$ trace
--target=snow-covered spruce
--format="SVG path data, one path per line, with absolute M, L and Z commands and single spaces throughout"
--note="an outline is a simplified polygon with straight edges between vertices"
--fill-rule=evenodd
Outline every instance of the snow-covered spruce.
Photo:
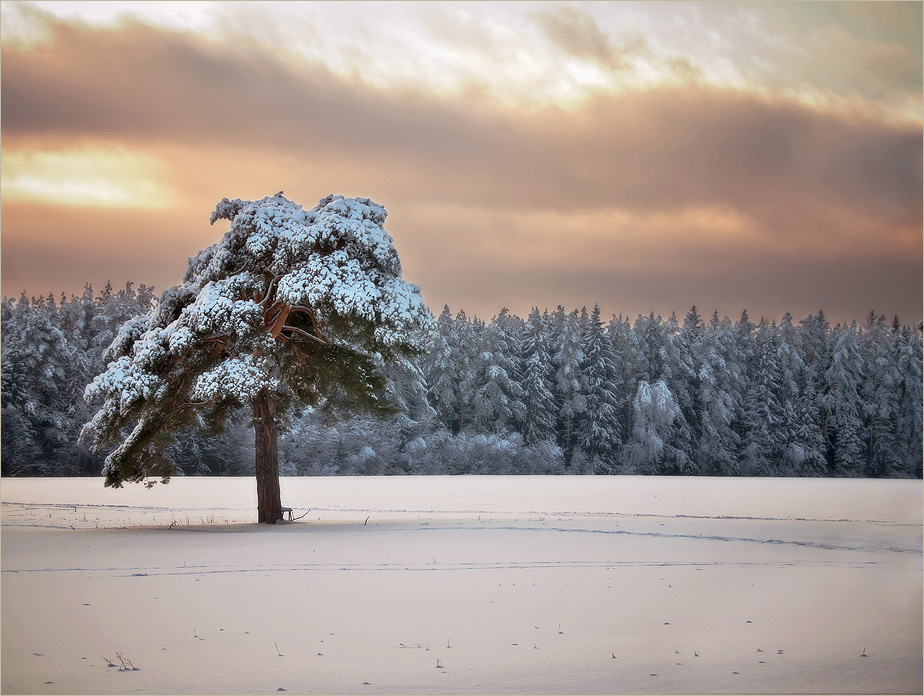
M 222 240 L 190 259 L 183 283 L 164 292 L 158 305 L 142 317 L 125 322 L 107 351 L 108 367 L 86 388 L 85 399 L 103 404 L 81 434 L 97 448 L 119 443 L 107 459 L 104 471 L 107 486 L 175 473 L 163 450 L 173 434 L 186 427 L 218 428 L 235 405 L 252 405 L 257 436 L 258 517 L 262 523 L 282 519 L 278 485 L 277 422 L 291 402 L 328 407 L 343 405 L 387 413 L 391 402 L 381 370 L 382 364 L 426 349 L 434 323 L 417 287 L 403 281 L 397 252 L 384 228 L 386 209 L 368 199 L 328 196 L 309 211 L 280 194 L 257 201 L 221 200 L 211 217 L 211 224 L 224 218 L 232 224 Z

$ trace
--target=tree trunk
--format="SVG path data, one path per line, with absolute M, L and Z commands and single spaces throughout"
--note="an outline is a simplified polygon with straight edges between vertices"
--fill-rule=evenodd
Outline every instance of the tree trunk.
M 258 522 L 273 524 L 278 520 L 283 519 L 278 470 L 278 449 L 276 413 L 277 402 L 264 388 L 258 395 L 253 404 L 255 436 L 255 468 L 258 502 Z

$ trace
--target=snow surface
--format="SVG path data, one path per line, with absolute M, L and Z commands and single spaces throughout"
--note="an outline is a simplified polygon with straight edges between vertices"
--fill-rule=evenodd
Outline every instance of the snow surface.
M 2 690 L 6 693 L 315 693 L 348 694 L 497 693 L 922 693 L 922 488 L 921 481 L 632 477 L 487 477 L 283 478 L 283 501 L 302 519 L 272 527 L 255 524 L 256 493 L 253 479 L 176 478 L 167 486 L 104 489 L 101 479 L 3 479 L 2 484 Z M 117 652 L 139 669 L 121 672 Z

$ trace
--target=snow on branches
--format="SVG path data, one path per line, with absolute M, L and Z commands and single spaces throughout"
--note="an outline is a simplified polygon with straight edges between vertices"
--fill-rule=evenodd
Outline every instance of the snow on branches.
M 123 480 L 139 480 L 150 472 L 134 463 L 141 451 L 178 427 L 201 424 L 194 413 L 215 415 L 230 404 L 250 404 L 263 389 L 280 397 L 317 403 L 333 387 L 375 402 L 383 383 L 375 368 L 383 360 L 423 350 L 429 342 L 433 321 L 417 287 L 401 279 L 401 266 L 391 238 L 384 230 L 386 210 L 369 199 L 328 196 L 308 211 L 279 194 L 257 201 L 221 200 L 209 221 L 228 220 L 231 226 L 220 241 L 191 258 L 182 284 L 164 291 L 159 304 L 146 315 L 127 321 L 107 351 L 108 367 L 86 388 L 85 399 L 104 403 L 96 417 L 85 427 L 81 438 L 93 441 L 96 447 L 122 442 L 106 461 L 107 485 L 117 485 Z M 135 423 L 131 436 L 122 441 L 122 431 Z

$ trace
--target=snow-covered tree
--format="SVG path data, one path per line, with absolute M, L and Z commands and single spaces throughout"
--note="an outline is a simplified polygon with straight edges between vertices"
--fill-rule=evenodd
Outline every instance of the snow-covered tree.
M 477 388 L 476 379 L 480 371 L 481 359 L 479 353 L 479 344 L 484 325 L 476 316 L 469 320 L 464 310 L 460 310 L 456 317 L 455 323 L 458 345 L 454 362 L 456 370 L 457 420 L 456 432 L 461 434 L 470 423 L 475 393 Z
M 46 312 L 32 306 L 24 291 L 18 301 L 8 303 L 8 317 L 2 335 L 2 349 L 0 394 L 2 398 L 3 420 L 2 454 L 4 474 L 48 474 L 43 442 L 47 440 L 43 435 L 47 428 L 54 427 L 55 400 L 58 396 L 57 385 L 65 379 L 64 369 L 69 351 L 64 335 L 49 322 Z
M 798 476 L 818 476 L 826 471 L 823 441 L 813 380 L 808 377 L 808 369 L 798 349 L 798 334 L 792 323 L 792 316 L 787 311 L 782 318 L 779 327 L 779 337 L 777 353 L 777 361 L 780 371 L 781 420 L 776 434 L 780 447 L 780 459 L 770 473 Z
M 652 312 L 648 317 L 639 314 L 634 324 L 631 339 L 630 354 L 626 357 L 632 369 L 635 382 L 645 381 L 650 384 L 662 378 L 664 373 L 664 364 L 666 355 L 663 319 Z
M 436 412 L 429 404 L 425 377 L 418 357 L 397 356 L 394 361 L 385 363 L 381 366 L 388 382 L 388 393 L 393 395 L 393 405 L 403 417 L 422 423 L 428 423 L 436 416 Z
M 53 299 L 50 304 L 45 297 L 29 299 L 23 293 L 11 314 L 2 336 L 2 358 L 0 362 L 2 407 L 4 411 L 4 474 L 56 475 L 81 473 L 75 467 L 76 454 L 68 443 L 68 436 L 74 436 L 77 425 L 71 403 L 84 382 L 80 357 L 58 326 L 57 309 Z M 67 470 L 54 464 L 63 450 L 71 450 L 62 458 L 68 465 Z
M 737 457 L 740 438 L 735 426 L 742 408 L 744 388 L 744 369 L 731 323 L 726 317 L 719 321 L 717 311 L 703 333 L 698 351 L 700 363 L 698 377 L 700 388 L 699 402 L 701 410 L 699 416 L 700 434 L 695 453 L 699 472 L 709 475 L 736 475 L 740 473 Z
M 478 369 L 474 396 L 472 404 L 471 423 L 480 432 L 501 435 L 513 430 L 525 420 L 526 411 L 522 398 L 520 358 L 521 358 L 520 335 L 522 331 L 522 320 L 510 314 L 507 309 L 503 309 L 480 333 Z
M 862 360 L 859 349 L 856 325 L 836 327 L 833 333 L 834 347 L 830 366 L 825 374 L 825 389 L 823 400 L 826 408 L 828 441 L 833 453 L 834 473 L 838 476 L 859 477 L 863 472 L 863 444 L 865 432 L 863 416 L 863 404 L 860 392 L 864 378 Z
M 524 336 L 523 354 L 524 358 L 524 373 L 522 381 L 523 396 L 522 400 L 525 407 L 525 419 L 522 429 L 524 440 L 527 445 L 534 445 L 546 441 L 554 441 L 556 412 L 550 377 L 552 369 L 549 351 L 549 342 L 548 329 L 545 321 L 537 308 L 533 308 L 529 316 Z
M 607 336 L 610 342 L 614 365 L 616 372 L 615 380 L 617 399 L 617 407 L 619 415 L 621 443 L 625 444 L 631 431 L 632 423 L 632 402 L 637 386 L 630 363 L 630 353 L 631 327 L 627 319 L 620 317 L 612 316 L 607 326 Z
M 622 443 L 622 424 L 619 417 L 619 396 L 617 392 L 617 372 L 613 361 L 612 346 L 603 329 L 599 306 L 595 305 L 582 338 L 582 351 L 583 355 L 581 391 L 584 397 L 585 412 L 577 427 L 578 444 L 593 464 L 595 473 L 611 473 L 615 470 Z
M 417 288 L 401 279 L 401 266 L 390 236 L 384 231 L 385 208 L 369 200 L 329 196 L 309 211 L 279 194 L 257 201 L 221 200 L 210 218 L 212 223 L 225 218 L 232 224 L 222 240 L 191 258 L 183 283 L 164 292 L 158 305 L 147 314 L 124 323 L 108 350 L 109 367 L 86 388 L 88 401 L 101 400 L 103 405 L 82 433 L 98 447 L 118 443 L 105 462 L 106 485 L 116 487 L 153 476 L 168 477 L 176 470 L 163 451 L 172 434 L 188 426 L 218 428 L 236 405 L 248 405 L 253 411 L 259 522 L 272 523 L 282 518 L 278 476 L 278 429 L 287 407 L 298 402 L 330 409 L 345 405 L 386 413 L 390 403 L 379 362 L 424 349 L 432 320 Z
M 894 476 L 901 466 L 897 450 L 897 434 L 895 429 L 898 419 L 900 378 L 897 362 L 894 358 L 893 334 L 887 324 L 884 316 L 869 312 L 860 341 L 860 349 L 864 359 L 864 378 L 861 389 L 867 426 L 865 447 L 866 455 L 866 475 L 878 477 Z
M 433 342 L 425 364 L 429 400 L 440 420 L 447 429 L 451 429 L 458 418 L 459 398 L 458 360 L 460 348 L 455 324 L 449 306 L 445 305 L 443 310 L 437 319 Z
M 659 380 L 650 385 L 647 381 L 643 380 L 639 382 L 633 403 L 634 415 L 632 433 L 624 449 L 624 460 L 628 471 L 644 474 L 673 474 L 684 473 L 688 466 L 688 461 L 684 452 L 675 446 L 676 436 L 674 429 L 674 423 L 681 415 L 680 409 L 664 380 Z
M 583 359 L 581 348 L 581 331 L 579 315 L 576 310 L 566 314 L 560 305 L 552 316 L 552 334 L 556 348 L 553 358 L 555 369 L 554 386 L 559 412 L 559 427 L 560 443 L 569 463 L 574 440 L 574 432 L 575 420 L 585 409 L 586 404 L 581 393 L 581 366 Z
M 744 421 L 745 429 L 741 459 L 742 472 L 748 475 L 768 476 L 781 457 L 782 447 L 779 435 L 783 417 L 782 390 L 782 375 L 778 359 L 779 337 L 775 327 L 762 318 L 754 339 L 754 362 L 747 389 Z
M 903 465 L 903 475 L 921 477 L 924 454 L 924 414 L 922 410 L 924 399 L 922 391 L 922 362 L 924 355 L 922 348 L 922 333 L 920 328 L 903 327 L 900 332 L 895 332 L 894 344 L 895 348 L 894 359 L 896 363 L 899 377 L 898 390 L 899 394 L 896 418 L 897 448 Z
M 665 326 L 664 339 L 664 379 L 681 410 L 681 414 L 675 423 L 678 447 L 684 451 L 688 461 L 687 473 L 694 473 L 696 464 L 694 454 L 699 435 L 700 390 L 697 352 L 703 329 L 702 321 L 694 305 L 686 318 L 682 329 L 678 324 L 676 315 L 672 314 Z

